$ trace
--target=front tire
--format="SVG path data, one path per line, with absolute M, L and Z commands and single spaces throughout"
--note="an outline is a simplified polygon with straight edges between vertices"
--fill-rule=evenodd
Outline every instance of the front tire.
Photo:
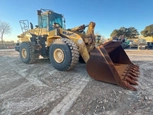
M 50 61 L 55 69 L 62 71 L 64 71 L 72 69 L 77 63 L 79 59 L 79 52 L 77 47 L 75 43 L 69 39 L 65 38 L 61 38 L 63 39 L 56 39 L 51 45 L 49 51 L 49 55 Z

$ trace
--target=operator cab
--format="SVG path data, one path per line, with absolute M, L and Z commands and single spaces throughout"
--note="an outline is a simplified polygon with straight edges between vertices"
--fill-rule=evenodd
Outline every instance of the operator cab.
M 59 27 L 64 28 L 65 28 L 65 20 L 62 14 L 59 14 L 54 12 L 50 10 L 46 11 L 45 9 L 44 13 L 42 10 L 38 10 L 37 12 L 38 16 L 38 27 L 41 28 L 45 28 L 49 31 L 54 30 L 54 29 Z

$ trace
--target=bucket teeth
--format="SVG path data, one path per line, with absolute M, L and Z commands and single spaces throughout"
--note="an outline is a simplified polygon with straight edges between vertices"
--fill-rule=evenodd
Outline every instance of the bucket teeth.
M 132 86 L 128 83 L 127 85 L 127 89 L 135 91 L 137 91 L 137 89 L 136 88 Z
M 133 76 L 129 74 L 128 77 L 134 80 L 134 81 L 138 81 L 136 77 L 133 77 Z
M 127 72 L 133 75 L 133 76 L 138 77 L 139 75 L 139 70 L 138 66 L 132 64 L 129 69 L 129 72 Z
M 138 77 L 138 74 L 137 74 L 133 72 L 129 71 L 128 73 L 134 76 L 134 77 Z
M 128 68 L 126 68 L 122 75 L 124 76 L 129 75 L 134 77 L 138 77 L 139 76 L 139 72 L 138 71 L 131 68 L 126 69 Z
M 139 75 L 139 71 L 136 71 L 132 69 L 130 69 L 130 71 L 137 74 L 138 75 Z
M 134 85 L 138 85 L 136 82 L 128 77 L 125 77 L 125 80 L 131 84 Z
M 140 69 L 134 66 L 129 67 L 135 70 L 136 70 Z
M 130 84 L 129 83 L 128 81 L 123 81 L 121 86 L 125 88 L 130 90 L 137 91 L 137 89 Z
M 125 87 L 127 89 L 135 91 L 138 90 L 131 85 L 138 85 L 137 80 L 138 82 L 137 78 L 139 74 L 139 70 L 138 72 L 139 68 L 138 67 L 132 64 L 133 65 L 128 66 L 125 70 L 122 75 L 123 76 L 122 83 L 123 86 L 121 87 Z

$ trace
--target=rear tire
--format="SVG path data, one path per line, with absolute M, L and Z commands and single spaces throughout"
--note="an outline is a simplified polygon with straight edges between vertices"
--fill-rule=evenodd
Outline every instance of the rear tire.
M 37 53 L 36 53 L 34 45 L 30 42 L 22 42 L 20 45 L 20 50 L 19 48 L 20 56 L 21 60 L 25 63 L 30 64 L 31 63 L 35 63 L 38 58 L 39 54 Z
M 56 39 L 51 45 L 49 49 L 49 55 L 50 61 L 54 68 L 61 71 L 64 71 L 72 69 L 77 63 L 79 59 L 79 53 L 78 48 L 74 42 L 69 39 L 65 38 L 61 38 L 63 39 Z

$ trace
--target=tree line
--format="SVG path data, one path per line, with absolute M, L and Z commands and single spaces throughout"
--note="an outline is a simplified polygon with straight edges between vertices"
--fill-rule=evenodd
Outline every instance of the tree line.
M 131 27 L 127 28 L 125 27 L 121 27 L 121 28 L 113 30 L 111 34 L 109 35 L 113 38 L 123 36 L 129 39 L 132 38 L 136 38 L 137 35 L 138 37 L 139 33 L 135 27 Z M 143 30 L 140 32 L 142 36 L 143 35 L 145 37 L 149 36 L 153 36 L 153 24 L 150 25 L 145 27 L 144 30 Z

